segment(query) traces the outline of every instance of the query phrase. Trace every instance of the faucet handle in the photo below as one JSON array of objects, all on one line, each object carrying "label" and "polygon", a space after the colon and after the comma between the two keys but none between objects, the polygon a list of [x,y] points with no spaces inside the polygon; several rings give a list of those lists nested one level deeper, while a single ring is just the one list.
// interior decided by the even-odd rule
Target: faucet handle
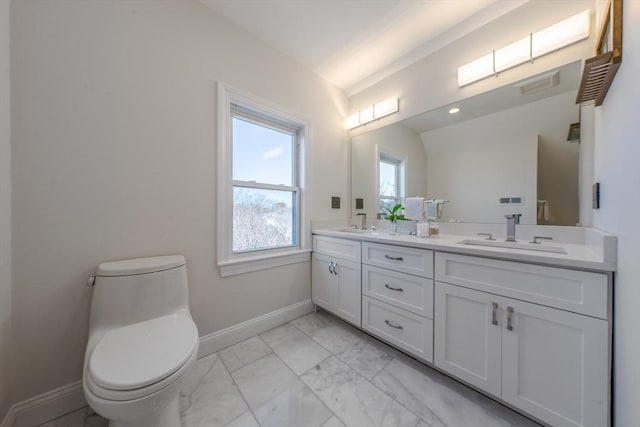
[{"label": "faucet handle", "polygon": [[539,244],[541,243],[537,240],[543,239],[546,240],[553,240],[553,238],[552,237],[538,236],[534,236],[532,240],[528,243],[535,244]]},{"label": "faucet handle", "polygon": [[477,235],[482,236],[489,236],[484,240],[488,240],[492,241],[495,240],[492,233],[477,233]]},{"label": "faucet handle", "polygon": [[506,214],[505,217],[507,219],[515,219],[515,223],[518,224],[519,224],[520,218],[522,215],[523,214]]}]

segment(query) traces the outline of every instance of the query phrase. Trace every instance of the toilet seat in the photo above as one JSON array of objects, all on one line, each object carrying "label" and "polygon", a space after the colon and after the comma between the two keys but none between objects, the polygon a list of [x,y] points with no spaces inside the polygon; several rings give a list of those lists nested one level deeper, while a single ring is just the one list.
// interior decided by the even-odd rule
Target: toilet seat
[{"label": "toilet seat", "polygon": [[197,329],[190,316],[183,313],[175,313],[170,315],[110,330],[102,337],[93,350],[88,363],[86,377],[89,388],[98,396],[110,400],[129,400],[145,396],[163,388],[181,376],[183,372],[190,366],[189,362],[197,357],[198,339]]}]

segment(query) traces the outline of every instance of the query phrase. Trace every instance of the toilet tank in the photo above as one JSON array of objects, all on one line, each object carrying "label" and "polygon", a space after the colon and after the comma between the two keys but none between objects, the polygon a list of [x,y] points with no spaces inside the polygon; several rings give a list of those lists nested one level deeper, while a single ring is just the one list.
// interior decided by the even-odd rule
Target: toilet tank
[{"label": "toilet tank", "polygon": [[162,316],[181,310],[189,311],[188,284],[185,258],[181,255],[165,256],[124,260],[100,264],[96,275],[91,305],[90,326],[91,331],[99,327],[108,327],[131,324]]}]

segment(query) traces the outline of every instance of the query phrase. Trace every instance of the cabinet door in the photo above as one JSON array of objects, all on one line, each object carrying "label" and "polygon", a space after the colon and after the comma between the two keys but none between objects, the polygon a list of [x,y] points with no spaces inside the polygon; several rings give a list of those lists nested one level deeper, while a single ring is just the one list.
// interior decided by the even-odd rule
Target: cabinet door
[{"label": "cabinet door", "polygon": [[338,283],[337,290],[337,305],[336,303],[337,314],[345,320],[359,327],[361,326],[361,264],[351,261],[340,259],[335,259]]},{"label": "cabinet door", "polygon": [[[608,323],[603,320],[511,299],[503,298],[504,305],[503,352],[502,398],[507,402],[556,427],[572,427],[607,426],[609,417],[608,386],[609,377],[608,354]],[[507,319],[510,309],[512,330],[509,330]]]},{"label": "cabinet door", "polygon": [[471,384],[497,396],[501,395],[501,343],[502,329],[500,297],[494,295],[436,281],[435,308],[434,324],[435,328],[434,362],[436,366]]},{"label": "cabinet door", "polygon": [[314,253],[312,256],[312,302],[330,311],[335,312],[338,305],[338,280],[333,271],[334,260],[330,257]]}]

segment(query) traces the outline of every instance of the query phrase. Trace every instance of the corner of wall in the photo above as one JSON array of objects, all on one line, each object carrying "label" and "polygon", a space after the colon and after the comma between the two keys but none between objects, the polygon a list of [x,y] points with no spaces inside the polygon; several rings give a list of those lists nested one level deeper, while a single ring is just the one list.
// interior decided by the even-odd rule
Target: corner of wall
[{"label": "corner of wall", "polygon": [[0,423],[7,413],[11,402],[10,372],[12,329],[12,316],[11,243],[11,143],[10,120],[10,1],[0,1]]}]

